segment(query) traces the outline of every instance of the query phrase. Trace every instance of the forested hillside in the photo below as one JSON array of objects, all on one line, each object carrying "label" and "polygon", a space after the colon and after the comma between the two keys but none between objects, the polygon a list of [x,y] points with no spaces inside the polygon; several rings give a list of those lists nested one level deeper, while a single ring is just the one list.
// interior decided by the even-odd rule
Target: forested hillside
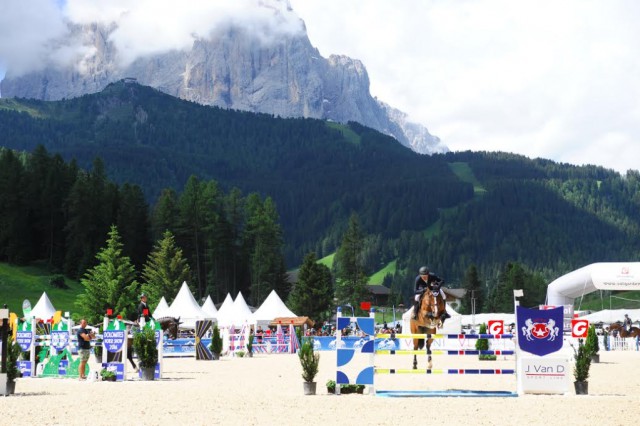
[{"label": "forested hillside", "polygon": [[[413,153],[389,137],[354,123],[346,125],[307,119],[290,119],[211,108],[179,100],[146,87],[122,82],[113,84],[100,93],[62,101],[0,100],[0,146],[36,154],[33,160],[24,155],[6,156],[0,172],[0,221],[35,226],[43,232],[33,244],[40,249],[25,257],[7,255],[25,242],[8,236],[3,226],[1,261],[25,262],[46,257],[65,259],[71,246],[43,245],[45,230],[65,242],[73,228],[88,229],[93,243],[72,249],[91,258],[106,236],[110,219],[124,225],[134,220],[149,222],[121,233],[126,248],[133,233],[147,225],[148,233],[140,257],[166,228],[185,233],[181,241],[201,289],[217,288],[221,293],[235,283],[235,262],[247,253],[230,249],[252,216],[267,217],[275,236],[281,235],[285,267],[296,268],[311,250],[320,258],[337,250],[352,213],[356,213],[365,236],[360,258],[367,275],[396,260],[396,272],[385,280],[397,301],[408,299],[417,268],[425,263],[452,285],[459,285],[473,263],[487,292],[498,285],[498,276],[509,262],[517,262],[548,280],[592,262],[636,260],[640,252],[640,174],[631,171],[624,176],[595,166],[580,167],[503,153],[469,152],[429,156]],[[32,174],[43,157],[55,181],[69,192],[81,169],[87,169],[89,182],[103,182],[102,200],[108,207],[94,208],[83,223],[68,222],[68,215],[59,227],[47,227],[46,222],[66,213],[72,204],[56,195],[52,181]],[[15,207],[14,198],[39,201],[25,213]],[[133,218],[118,215],[127,198],[133,206],[125,209]],[[40,211],[50,203],[62,203],[59,210]],[[193,241],[194,229],[204,234],[197,244]],[[234,221],[234,205],[244,218]],[[195,215],[202,207],[209,213],[204,217]],[[236,290],[251,285],[247,278]],[[254,209],[245,210],[245,206],[253,199]]]}]

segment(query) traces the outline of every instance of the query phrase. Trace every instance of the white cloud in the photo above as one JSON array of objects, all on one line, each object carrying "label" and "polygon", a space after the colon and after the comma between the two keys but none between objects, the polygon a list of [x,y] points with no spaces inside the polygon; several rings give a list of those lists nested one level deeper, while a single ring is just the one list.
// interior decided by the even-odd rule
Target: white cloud
[{"label": "white cloud", "polygon": [[122,62],[172,49],[188,49],[196,38],[207,37],[221,27],[238,23],[266,42],[301,29],[296,14],[305,20],[311,42],[326,56],[336,52],[362,60],[369,71],[372,95],[408,113],[412,119],[424,124],[452,150],[500,150],[576,164],[591,163],[622,171],[639,168],[640,148],[636,135],[640,134],[640,37],[640,2],[629,0],[579,0],[523,2],[508,0],[366,0],[290,0],[295,12],[289,13],[287,0],[190,0],[183,2],[169,0],[1,0],[0,5],[0,77],[5,67],[14,75],[48,65],[90,56],[93,50],[77,45],[60,45],[68,20],[75,23],[117,22],[118,27],[110,40],[116,44]]},{"label": "white cloud", "polygon": [[208,38],[216,29],[233,24],[239,26],[252,33],[265,44],[286,34],[301,31],[302,24],[299,18],[288,9],[288,2],[283,0],[191,0],[184,2],[173,0],[68,0],[60,7],[57,0],[3,0],[0,4],[0,70],[4,67],[14,76],[52,64],[59,64],[66,60],[74,63],[91,52],[91,48],[78,46],[60,46],[60,41],[67,32],[66,22],[77,24],[88,24],[96,22],[107,24],[115,23],[118,27],[110,36],[110,41],[116,45],[120,61],[125,65],[142,56],[190,48],[196,38]]},{"label": "white cloud", "polygon": [[454,1],[405,0],[401,1],[369,0],[365,3],[345,0],[291,0],[294,10],[305,20],[310,39],[324,55],[340,53],[361,59],[369,71],[372,93],[391,105],[407,112],[413,119],[424,124],[452,150],[500,150],[576,164],[596,164],[622,171],[640,168],[640,143],[635,142],[640,131],[640,84],[637,76],[640,69],[640,25],[640,3],[622,0],[606,2],[581,0],[524,2],[506,0]]}]

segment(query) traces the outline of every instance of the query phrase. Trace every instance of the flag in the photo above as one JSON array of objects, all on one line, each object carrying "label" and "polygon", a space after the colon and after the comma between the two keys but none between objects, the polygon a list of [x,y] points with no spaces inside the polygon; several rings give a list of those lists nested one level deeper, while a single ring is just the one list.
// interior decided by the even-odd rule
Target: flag
[{"label": "flag", "polygon": [[518,306],[516,312],[518,331],[518,343],[521,350],[540,356],[546,355],[561,350],[563,343],[563,338],[561,330],[557,324],[563,325],[563,307],[545,310],[531,309]]}]

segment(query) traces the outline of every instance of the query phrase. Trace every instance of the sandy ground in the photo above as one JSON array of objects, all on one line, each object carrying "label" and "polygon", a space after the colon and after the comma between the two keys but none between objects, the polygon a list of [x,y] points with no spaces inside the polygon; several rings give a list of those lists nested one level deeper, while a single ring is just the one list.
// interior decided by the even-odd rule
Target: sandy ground
[{"label": "sandy ground", "polygon": [[[591,365],[588,396],[576,396],[573,391],[564,396],[532,395],[504,398],[487,397],[385,398],[379,396],[351,394],[338,396],[327,394],[325,382],[335,377],[336,352],[322,351],[317,396],[304,396],[300,366],[296,355],[257,355],[252,358],[224,358],[219,361],[199,361],[181,358],[165,358],[164,379],[147,383],[132,379],[120,383],[98,382],[82,382],[70,379],[30,378],[17,379],[16,396],[0,398],[0,424],[5,425],[219,425],[310,425],[347,424],[377,425],[404,424],[477,425],[632,425],[640,420],[640,351],[601,352],[600,363]],[[376,376],[376,388],[392,390],[445,389],[503,390],[515,391],[515,378],[511,376],[435,376],[405,374],[399,375]],[[475,357],[436,357],[434,368],[447,367],[443,359],[452,359],[459,368],[513,368],[513,361],[497,361],[490,367],[485,362],[479,365]],[[393,359],[396,368],[410,368],[408,357],[386,357]],[[392,362],[382,358],[380,365]]]}]

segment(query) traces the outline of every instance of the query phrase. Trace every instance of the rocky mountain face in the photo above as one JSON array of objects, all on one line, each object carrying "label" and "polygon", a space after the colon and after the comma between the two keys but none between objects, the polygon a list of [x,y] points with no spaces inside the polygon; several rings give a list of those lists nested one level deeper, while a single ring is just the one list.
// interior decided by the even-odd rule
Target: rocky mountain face
[{"label": "rocky mountain face", "polygon": [[372,97],[369,91],[369,78],[365,67],[360,61],[336,54],[324,59],[311,44],[305,31],[264,44],[241,28],[230,27],[218,31],[209,38],[198,38],[188,50],[177,50],[139,58],[125,66],[119,65],[117,49],[108,37],[117,27],[92,24],[71,26],[70,37],[91,48],[92,54],[67,67],[49,67],[44,70],[12,78],[10,68],[0,86],[1,96],[57,100],[100,91],[109,83],[125,78],[135,78],[140,84],[152,86],[170,95],[202,104],[255,112],[267,113],[283,117],[308,117],[343,122],[354,121],[392,136],[404,145],[420,153],[447,152],[447,148],[421,124],[408,122],[406,114]]}]

